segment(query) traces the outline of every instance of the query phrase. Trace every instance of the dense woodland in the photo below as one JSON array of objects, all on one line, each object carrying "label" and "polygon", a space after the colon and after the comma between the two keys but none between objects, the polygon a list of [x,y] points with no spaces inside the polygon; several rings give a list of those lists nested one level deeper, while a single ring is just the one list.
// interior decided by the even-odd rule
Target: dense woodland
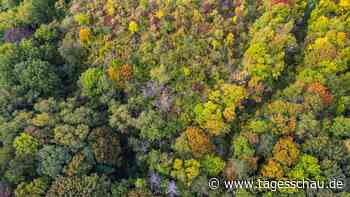
[{"label": "dense woodland", "polygon": [[[183,197],[227,196],[250,197],[256,196],[267,197],[350,197],[350,0],[0,0],[0,197],[64,197],[149,197],[156,196]],[[225,180],[252,179],[283,180],[318,180],[343,179],[346,185],[344,189],[280,189],[276,191],[241,189],[226,191],[224,187],[213,191],[208,188],[208,181],[212,176]]]}]

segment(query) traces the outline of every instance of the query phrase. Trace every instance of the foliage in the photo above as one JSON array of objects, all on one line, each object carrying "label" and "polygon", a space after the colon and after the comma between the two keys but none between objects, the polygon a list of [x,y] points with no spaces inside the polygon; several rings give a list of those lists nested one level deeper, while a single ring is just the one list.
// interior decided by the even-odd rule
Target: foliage
[{"label": "foliage", "polygon": [[320,176],[320,166],[318,163],[317,157],[316,159],[315,157],[308,155],[302,155],[299,161],[295,167],[290,171],[288,176],[294,179],[298,180],[314,178],[318,179],[322,178]]},{"label": "foliage", "polygon": [[108,82],[105,80],[107,80],[103,72],[100,68],[90,68],[82,74],[80,78],[81,83],[83,91],[83,94],[88,96],[92,96],[92,97],[100,95],[105,91],[108,86]]},{"label": "foliage", "polygon": [[113,166],[119,166],[120,164],[120,156],[121,150],[119,137],[112,132],[109,128],[105,127],[99,127],[101,128],[96,128],[92,130],[90,134],[88,139],[96,160],[99,163],[105,164]]},{"label": "foliage", "polygon": [[262,176],[273,179],[280,179],[284,176],[284,172],[282,167],[279,163],[272,159],[270,159],[263,167],[261,171]]},{"label": "foliage", "polygon": [[38,172],[44,175],[47,175],[53,178],[57,177],[62,173],[64,166],[65,165],[70,161],[71,157],[71,156],[67,149],[61,146],[47,145],[40,149],[38,153],[40,163],[39,164]]},{"label": "foliage", "polygon": [[240,106],[243,99],[245,99],[247,94],[244,88],[239,86],[228,84],[222,84],[220,90],[216,90],[212,91],[209,95],[209,100],[207,103],[201,104],[196,105],[195,110],[197,121],[201,126],[203,128],[207,128],[212,135],[219,135],[228,131],[228,127],[227,123],[228,123],[235,119],[236,115],[235,109]]},{"label": "foliage", "polygon": [[93,154],[91,150],[87,148],[85,148],[85,149],[73,156],[71,160],[66,167],[65,172],[68,176],[81,175],[85,174],[91,170],[95,164],[95,160]]},{"label": "foliage", "polygon": [[73,148],[79,148],[83,146],[84,146],[84,140],[86,139],[89,132],[89,127],[85,125],[78,125],[76,128],[72,126],[68,125],[64,125],[60,126],[57,126],[54,130],[54,136],[56,141],[63,145],[69,146]]},{"label": "foliage", "polygon": [[15,195],[19,197],[25,197],[29,196],[30,197],[40,196],[44,196],[49,186],[48,182],[49,181],[44,178],[38,178],[36,179],[29,183],[22,183],[18,185],[15,191]]},{"label": "foliage", "polygon": [[201,165],[207,173],[211,176],[215,176],[222,172],[225,166],[225,162],[219,157],[212,155],[206,155],[201,161]]},{"label": "foliage", "polygon": [[283,139],[281,138],[275,145],[273,148],[273,155],[275,160],[279,162],[283,165],[290,166],[296,162],[298,158],[300,152],[297,146],[298,145],[294,143],[292,138],[287,138]]},{"label": "foliage", "polygon": [[171,176],[184,183],[188,185],[188,186],[191,185],[192,181],[199,175],[200,171],[200,162],[197,161],[193,159],[187,160],[175,159],[173,165],[173,169],[171,172]]},{"label": "foliage", "polygon": [[38,151],[39,147],[39,142],[34,138],[26,133],[21,133],[21,135],[15,138],[14,142],[14,146],[16,150],[16,155],[20,156],[21,155],[29,154],[33,155]]},{"label": "foliage", "polygon": [[209,139],[206,135],[201,129],[193,127],[190,127],[185,130],[188,142],[191,148],[192,153],[195,157],[199,157],[203,155],[203,154],[210,153],[213,148],[213,146]]},{"label": "foliage", "polygon": [[8,165],[8,169],[4,172],[4,178],[10,183],[18,185],[20,182],[27,181],[30,177],[34,177],[36,175],[35,168],[35,161],[33,157],[34,156],[25,155],[27,156],[22,155],[24,156],[20,156],[16,157],[10,161]]},{"label": "foliage", "polygon": [[332,126],[330,129],[330,131],[334,136],[342,138],[345,137],[349,137],[350,125],[350,119],[340,116],[341,117],[336,117]]},{"label": "foliage", "polygon": [[254,150],[245,137],[241,136],[239,136],[233,140],[233,148],[234,152],[233,153],[234,157],[239,158],[246,157],[251,157],[253,156],[255,151]]},{"label": "foliage", "polygon": [[334,178],[348,180],[350,175],[350,96],[350,0],[219,0],[139,0],[0,0],[0,196],[92,196],[167,196],[171,197],[214,196],[288,196],[347,196],[349,189],[306,190],[292,189],[275,191],[238,189],[228,191],[221,185],[216,191],[208,188],[209,178],[216,177],[220,180],[246,180],[257,179],[280,180],[326,180]]},{"label": "foliage", "polygon": [[110,187],[110,181],[104,176],[98,176],[97,173],[89,176],[85,175],[81,177],[73,176],[75,177],[58,177],[48,190],[47,195],[50,196],[73,196],[71,195],[82,197],[106,196],[109,196],[108,188]]}]

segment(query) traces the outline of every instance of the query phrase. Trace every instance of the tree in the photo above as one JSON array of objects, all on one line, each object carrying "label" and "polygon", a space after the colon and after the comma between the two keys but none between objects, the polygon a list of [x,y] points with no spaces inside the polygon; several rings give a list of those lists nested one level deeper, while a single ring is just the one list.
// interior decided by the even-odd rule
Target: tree
[{"label": "tree", "polygon": [[81,28],[79,32],[79,36],[80,42],[84,43],[85,42],[89,41],[89,40],[91,37],[91,30],[88,28]]},{"label": "tree", "polygon": [[142,111],[141,113],[136,121],[136,125],[135,123],[136,128],[140,130],[140,134],[141,138],[151,141],[158,141],[166,137],[169,137],[169,133],[167,131],[166,124],[164,120],[161,117],[159,113],[153,110]]},{"label": "tree", "polygon": [[173,156],[166,152],[160,152],[159,150],[155,150],[153,149],[148,153],[146,161],[149,167],[149,170],[153,171],[158,172],[163,175],[169,176],[174,162],[174,160]]},{"label": "tree", "polygon": [[187,136],[185,132],[183,132],[177,139],[176,137],[176,141],[174,147],[175,151],[180,154],[184,154],[191,153],[191,148],[190,148]]},{"label": "tree", "polygon": [[297,116],[303,112],[303,105],[282,100],[278,99],[280,100],[275,100],[268,104],[264,110],[266,112],[263,114],[270,118],[269,119],[272,125],[273,125],[272,129],[272,133],[277,134],[283,134],[294,133],[297,125],[296,126],[297,120]]},{"label": "tree", "polygon": [[282,138],[277,142],[273,148],[273,157],[275,161],[279,162],[284,166],[290,166],[295,163],[298,159],[299,155],[299,150],[297,144],[294,143],[292,138],[290,137],[286,137],[288,138]]},{"label": "tree", "polygon": [[246,138],[242,136],[238,136],[237,138],[234,138],[233,143],[233,154],[235,158],[250,157],[252,157],[254,155],[255,151],[249,143],[247,139]]},{"label": "tree", "polygon": [[[269,2],[271,7],[257,19],[251,28],[251,39],[247,50],[245,51],[243,59],[243,68],[251,77],[251,78],[248,84],[249,88],[254,92],[255,101],[261,101],[261,97],[267,88],[271,88],[274,84],[274,80],[278,80],[289,63],[287,60],[288,55],[293,55],[286,53],[286,49],[296,49],[297,45],[296,40],[292,33],[293,24],[299,15],[303,13],[304,9],[295,9],[295,7],[291,7],[284,4],[277,4]],[[283,28],[285,31],[278,31],[279,28]],[[301,4],[295,3],[299,6]]]},{"label": "tree", "polygon": [[[28,125],[28,121],[32,118],[32,113],[21,111],[20,111],[11,115],[12,119],[11,117],[8,121],[6,121],[1,118],[0,119],[0,173],[2,176],[6,169],[10,170],[14,170],[16,168],[13,166],[10,167],[14,169],[7,168],[9,167],[8,165],[12,162],[16,163],[14,164],[21,163],[16,160],[20,160],[24,157],[17,157],[19,158],[14,157],[14,153],[15,151],[13,146],[14,140],[18,134],[24,130]],[[16,173],[16,170],[12,172]],[[16,158],[13,160],[11,159]],[[19,168],[21,168],[20,165]],[[29,159],[28,162],[30,161]]]},{"label": "tree", "polygon": [[10,190],[10,187],[5,184],[7,183],[0,182],[0,196],[5,197],[10,197],[12,194]]},{"label": "tree", "polygon": [[107,127],[97,127],[99,128],[92,129],[92,130],[88,138],[89,143],[95,158],[98,164],[99,163],[109,165],[115,167],[120,166],[121,158],[120,153],[121,155],[121,150],[119,137],[109,128]]},{"label": "tree", "polygon": [[216,176],[221,172],[222,172],[225,166],[225,163],[221,158],[214,155],[206,155],[201,161],[201,165],[204,171],[210,176]]},{"label": "tree", "polygon": [[320,173],[321,173],[317,158],[314,157],[310,155],[305,154],[301,156],[299,161],[297,164],[288,174],[289,177],[294,179],[297,180],[303,180],[315,178],[317,180],[321,178]]},{"label": "tree", "polygon": [[260,136],[259,142],[257,146],[256,154],[265,158],[267,158],[271,157],[273,146],[275,144],[275,140],[273,135],[269,134],[264,134]]},{"label": "tree", "polygon": [[31,197],[44,196],[49,186],[49,183],[47,179],[43,178],[38,178],[28,183],[23,182],[18,185],[15,191],[15,193],[16,197]]},{"label": "tree", "polygon": [[194,127],[190,127],[186,129],[185,134],[186,132],[187,139],[191,148],[193,156],[198,157],[211,152],[213,148],[213,144],[211,143],[209,139],[206,135],[201,129]]},{"label": "tree", "polygon": [[15,66],[15,72],[19,78],[18,79],[21,86],[25,88],[29,89],[33,96],[41,95],[46,96],[51,94],[55,92],[59,85],[59,78],[54,70],[52,65],[50,63],[40,60],[34,60],[22,62],[16,65]]},{"label": "tree", "polygon": [[207,128],[211,135],[215,135],[215,136],[229,132],[229,127],[228,123],[232,122],[236,117],[236,108],[240,107],[243,100],[247,98],[247,93],[244,87],[231,84],[222,84],[219,90],[215,90],[211,91],[208,97],[209,101],[203,104],[196,104],[194,111],[196,115],[196,119],[202,128]]},{"label": "tree", "polygon": [[36,24],[47,23],[54,19],[58,17],[60,13],[59,10],[56,9],[55,6],[56,1],[54,0],[46,0],[48,1],[42,0],[32,0],[26,3],[30,4],[28,6],[28,15],[31,16],[32,20],[31,23]]},{"label": "tree", "polygon": [[173,165],[173,169],[171,173],[171,176],[188,185],[189,186],[191,185],[193,180],[200,174],[200,162],[194,159],[184,160],[179,159],[175,159]]},{"label": "tree", "polygon": [[269,122],[265,120],[252,120],[248,123],[247,127],[249,130],[250,131],[254,133],[260,134],[264,133],[268,131],[270,127]]},{"label": "tree", "polygon": [[28,37],[32,36],[33,32],[30,28],[12,28],[10,29],[9,29],[5,32],[4,39],[5,42],[17,43],[21,41],[23,39],[30,38]]},{"label": "tree", "polygon": [[116,60],[113,60],[109,65],[107,71],[108,76],[110,80],[114,81],[118,86],[123,87],[124,87],[126,82],[132,79],[133,70],[132,66],[128,64],[124,64],[120,61]]},{"label": "tree", "polygon": [[38,171],[40,174],[47,175],[53,178],[57,177],[61,174],[63,170],[65,165],[71,160],[71,155],[67,149],[63,147],[59,146],[51,145],[46,145],[41,149],[40,149],[38,153],[39,159],[39,164]]},{"label": "tree", "polygon": [[250,173],[250,169],[249,165],[246,160],[234,159],[230,159],[232,160],[227,161],[225,167],[223,171],[224,176],[229,180],[231,180],[242,179],[247,178]]},{"label": "tree", "polygon": [[319,83],[313,83],[308,86],[307,91],[317,94],[321,97],[324,104],[324,105],[328,106],[328,105],[332,104],[333,98],[332,94],[331,93],[328,89],[321,84]]},{"label": "tree", "polygon": [[67,174],[69,176],[80,176],[86,174],[94,167],[95,163],[95,161],[93,153],[89,148],[84,148],[84,149],[73,156],[71,160],[68,164],[65,169],[65,174]]},{"label": "tree", "polygon": [[106,91],[108,87],[108,83],[105,75],[102,69],[100,68],[90,68],[84,72],[81,76],[80,78],[80,82],[82,86],[83,92],[84,95],[93,97],[98,96],[102,94]]},{"label": "tree", "polygon": [[332,127],[330,128],[330,132],[335,136],[339,138],[349,137],[350,135],[350,118],[342,117],[344,116],[340,116],[335,118]]},{"label": "tree", "polygon": [[66,196],[89,197],[102,196],[106,196],[106,197],[110,196],[109,190],[111,184],[107,177],[103,176],[99,176],[96,174],[89,175],[91,176],[84,175],[80,177],[79,176],[67,177],[58,177],[53,183],[49,189],[46,196],[54,196],[61,197]]},{"label": "tree", "polygon": [[282,166],[276,161],[272,159],[269,159],[265,165],[262,168],[261,172],[262,176],[273,179],[281,179],[284,175],[284,171]]},{"label": "tree", "polygon": [[20,155],[22,156],[17,156],[13,159],[9,161],[8,167],[6,171],[4,171],[4,177],[8,182],[16,185],[20,183],[20,182],[27,181],[36,176],[36,172],[35,159],[32,155]]},{"label": "tree", "polygon": [[14,146],[16,150],[16,155],[20,156],[21,155],[27,155],[25,154],[35,155],[39,148],[39,142],[33,137],[23,132],[20,136],[16,137],[14,141]]},{"label": "tree", "polygon": [[74,149],[76,149],[80,148],[84,146],[84,142],[88,135],[90,128],[86,125],[81,124],[76,127],[75,127],[68,125],[61,125],[57,126],[54,130],[54,137],[57,142],[63,145],[69,146]]},{"label": "tree", "polygon": [[80,127],[84,127],[88,126],[91,127],[95,127],[101,124],[101,120],[103,116],[91,108],[90,106],[86,105],[79,105],[77,102],[77,98],[71,98],[66,101],[67,102],[62,102],[61,105],[61,111],[59,114],[62,118],[63,122],[67,124],[79,126],[77,125],[85,125],[87,126],[82,126]]},{"label": "tree", "polygon": [[197,117],[197,121],[201,126],[203,128],[208,128],[211,134],[215,135],[219,135],[220,133],[224,133],[228,131],[227,125],[224,123],[222,111],[221,106],[211,101],[206,102],[208,103],[200,104],[196,105],[194,112],[195,112]]}]

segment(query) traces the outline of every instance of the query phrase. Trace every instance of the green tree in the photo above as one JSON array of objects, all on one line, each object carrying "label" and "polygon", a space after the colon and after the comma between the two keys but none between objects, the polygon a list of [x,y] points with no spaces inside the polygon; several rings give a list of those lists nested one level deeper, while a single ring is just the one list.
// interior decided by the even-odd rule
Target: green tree
[{"label": "green tree", "polygon": [[95,163],[95,161],[93,153],[89,148],[85,148],[80,152],[79,152],[73,156],[71,160],[68,164],[65,169],[65,174],[67,174],[69,176],[75,176],[73,175],[79,176],[87,173],[94,167]]},{"label": "green tree", "polygon": [[80,177],[79,176],[67,177],[59,177],[55,179],[55,180],[47,192],[46,196],[54,196],[61,197],[68,196],[87,197],[106,196],[106,197],[110,196],[110,191],[111,184],[106,176],[99,176],[96,174],[89,175],[91,176],[84,175]]},{"label": "green tree", "polygon": [[344,116],[340,116],[335,118],[332,127],[330,128],[330,132],[335,136],[339,138],[343,138],[348,137],[350,136],[350,118],[342,117]]},{"label": "green tree", "polygon": [[54,130],[54,137],[57,142],[63,145],[69,146],[73,149],[77,149],[84,146],[84,141],[89,133],[89,127],[85,125],[81,124],[76,127],[68,125],[61,125],[57,126]]},{"label": "green tree", "polygon": [[310,155],[305,154],[301,156],[299,161],[297,164],[288,174],[289,177],[298,180],[306,179],[310,179],[314,178],[319,179],[321,178],[320,173],[321,173],[320,169],[320,165],[318,163],[318,159]]},{"label": "green tree", "polygon": [[15,190],[15,195],[19,197],[37,197],[44,196],[46,192],[46,191],[49,187],[49,183],[47,179],[43,178],[38,178],[28,183],[23,183],[25,182],[20,183]]},{"label": "green tree", "polygon": [[38,151],[39,147],[39,142],[33,137],[24,132],[19,135],[21,136],[16,137],[13,144],[16,150],[16,155],[21,156],[19,155],[24,155],[28,154],[33,155]]},{"label": "green tree", "polygon": [[29,89],[31,94],[34,96],[40,95],[45,96],[52,94],[58,87],[59,83],[59,78],[54,70],[52,65],[47,62],[39,60],[29,60],[31,61],[26,61],[15,65],[15,72],[18,77],[19,83],[23,89]]},{"label": "green tree", "polygon": [[248,139],[242,136],[237,136],[239,137],[234,138],[233,143],[233,154],[235,158],[240,158],[244,156],[248,157],[252,157],[253,156],[255,152],[254,148],[250,145]]},{"label": "green tree", "polygon": [[213,155],[206,155],[201,161],[201,165],[204,171],[210,176],[216,176],[223,171],[223,170],[225,166],[225,161],[223,161],[220,157]]},{"label": "green tree", "polygon": [[15,185],[21,183],[19,182],[27,181],[36,176],[35,163],[35,158],[31,155],[25,155],[21,156],[17,156],[13,159],[9,161],[8,167],[4,174],[4,179]]},{"label": "green tree", "polygon": [[63,147],[59,146],[51,145],[46,145],[38,152],[39,160],[40,164],[39,162],[38,172],[44,175],[47,175],[53,178],[57,177],[61,174],[63,170],[65,165],[71,160],[71,155],[67,149]]},{"label": "green tree", "polygon": [[90,68],[84,72],[81,76],[80,78],[80,82],[82,86],[83,92],[84,95],[91,96],[91,97],[98,96],[102,94],[107,90],[108,86],[108,84],[107,79],[102,69],[100,68]]},{"label": "green tree", "polygon": [[121,162],[121,149],[119,136],[114,133],[110,128],[106,127],[97,127],[99,128],[92,129],[92,130],[88,138],[89,144],[92,149],[92,151],[97,162],[98,163],[109,165],[115,167],[120,166]]}]

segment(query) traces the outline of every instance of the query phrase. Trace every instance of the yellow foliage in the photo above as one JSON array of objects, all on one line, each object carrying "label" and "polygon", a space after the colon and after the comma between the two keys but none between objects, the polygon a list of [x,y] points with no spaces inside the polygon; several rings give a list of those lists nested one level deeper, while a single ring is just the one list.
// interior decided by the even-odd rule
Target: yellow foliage
[{"label": "yellow foliage", "polygon": [[107,71],[107,72],[109,79],[111,79],[113,81],[118,81],[119,79],[118,69],[112,66],[110,66]]},{"label": "yellow foliage", "polygon": [[261,171],[262,176],[274,179],[278,179],[277,180],[283,177],[284,174],[282,166],[279,163],[272,159],[270,159],[263,167]]},{"label": "yellow foliage", "polygon": [[206,127],[211,135],[217,136],[227,131],[226,124],[221,120],[214,119],[211,119],[207,120],[205,127]]},{"label": "yellow foliage", "polygon": [[339,5],[341,7],[343,8],[341,9],[348,10],[350,9],[350,0],[340,0]]},{"label": "yellow foliage", "polygon": [[229,107],[225,108],[225,109],[223,113],[224,117],[227,121],[233,121],[231,120],[235,119],[236,113],[235,114],[235,109],[232,107]]},{"label": "yellow foliage", "polygon": [[185,66],[184,65],[183,72],[186,77],[187,77],[191,75],[191,71],[189,67]]},{"label": "yellow foliage", "polygon": [[180,159],[175,159],[173,165],[173,169],[171,172],[171,176],[172,176],[178,180],[179,180],[185,183],[189,186],[190,186],[195,177],[197,177],[200,173],[200,164],[197,160],[193,159],[186,160],[184,161]]},{"label": "yellow foliage", "polygon": [[183,161],[179,159],[175,159],[173,165],[173,169],[178,170],[182,169],[183,165]]},{"label": "yellow foliage", "polygon": [[191,160],[186,160],[185,163],[185,171],[187,179],[188,184],[191,184],[194,178],[198,176],[200,172],[200,163],[197,161],[193,159],[189,159]]},{"label": "yellow foliage", "polygon": [[80,29],[79,36],[81,42],[85,42],[88,41],[91,35],[91,30],[88,28],[83,27],[83,28]]},{"label": "yellow foliage", "polygon": [[337,39],[339,43],[342,43],[346,42],[347,36],[348,35],[344,32],[338,32],[337,35]]},{"label": "yellow foliage", "polygon": [[38,114],[34,119],[33,117],[32,123],[36,126],[45,126],[49,121],[49,115],[46,113],[41,113],[43,114]]},{"label": "yellow foliage", "polygon": [[296,162],[299,156],[299,152],[300,152],[296,144],[294,143],[292,138],[290,137],[286,137],[288,138],[283,138],[279,140],[273,148],[273,153],[275,160],[279,162],[284,165],[290,166]]},{"label": "yellow foliage", "polygon": [[244,87],[230,84],[223,84],[221,87],[222,92],[223,96],[222,99],[226,106],[234,106],[234,107],[238,106],[243,99],[247,98],[247,93],[245,88]]},{"label": "yellow foliage", "polygon": [[185,132],[186,132],[187,138],[192,151],[192,153],[195,157],[199,157],[203,155],[212,151],[213,147],[213,146],[208,137],[201,129],[193,127],[188,127],[190,128],[187,128]]},{"label": "yellow foliage", "polygon": [[110,80],[111,80],[119,84],[119,85],[123,85],[124,83],[132,78],[132,69],[130,65],[126,64],[123,65],[118,67],[119,66],[111,65],[110,65],[108,69],[107,70],[107,74]]},{"label": "yellow foliage", "polygon": [[349,154],[350,152],[350,139],[348,139],[343,142],[346,149]]},{"label": "yellow foliage", "polygon": [[160,19],[164,17],[165,16],[165,12],[161,9],[159,10],[155,13],[155,16]]},{"label": "yellow foliage", "polygon": [[214,39],[213,39],[211,43],[211,44],[214,49],[218,49],[221,45],[221,44],[218,40]]},{"label": "yellow foliage", "polygon": [[194,23],[196,23],[200,22],[202,18],[201,14],[198,10],[194,10],[193,12],[193,16],[192,19]]},{"label": "yellow foliage", "polygon": [[237,16],[235,16],[231,18],[233,19],[232,20],[233,24],[236,24],[237,22]]},{"label": "yellow foliage", "polygon": [[229,33],[226,37],[225,41],[227,45],[232,45],[234,41],[234,34],[233,33]]},{"label": "yellow foliage", "polygon": [[137,23],[134,21],[132,21],[129,23],[129,27],[128,28],[130,32],[134,33],[138,32],[139,28]]},{"label": "yellow foliage", "polygon": [[218,102],[216,103],[220,102],[221,98],[220,99],[221,95],[221,92],[218,90],[214,90],[216,91],[211,91],[209,95],[208,99],[213,102]]},{"label": "yellow foliage", "polygon": [[115,14],[116,6],[117,2],[113,0],[107,0],[106,8],[108,16],[109,15],[113,15]]}]

